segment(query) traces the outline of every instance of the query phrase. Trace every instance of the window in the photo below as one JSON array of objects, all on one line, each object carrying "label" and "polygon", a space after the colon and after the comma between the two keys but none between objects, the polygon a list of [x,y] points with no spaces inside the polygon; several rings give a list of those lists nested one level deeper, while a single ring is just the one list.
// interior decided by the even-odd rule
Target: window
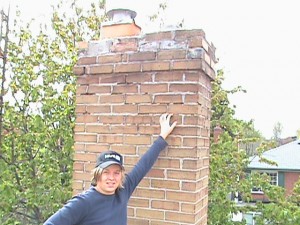
[{"label": "window", "polygon": [[[271,171],[250,171],[253,172],[259,172],[260,174],[264,174],[268,175],[270,180],[269,181],[271,185],[276,185],[277,187],[278,183],[278,172],[276,171],[277,172]],[[252,189],[252,193],[263,193],[263,191],[261,187],[253,187]]]}]

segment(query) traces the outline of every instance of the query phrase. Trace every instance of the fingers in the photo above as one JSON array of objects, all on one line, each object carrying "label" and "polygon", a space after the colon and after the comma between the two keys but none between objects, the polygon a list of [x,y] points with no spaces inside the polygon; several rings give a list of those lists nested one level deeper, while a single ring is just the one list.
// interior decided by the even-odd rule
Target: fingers
[{"label": "fingers", "polygon": [[164,122],[164,121],[168,122],[169,125],[170,121],[170,120],[173,115],[172,113],[165,113],[161,115],[160,118],[160,123]]},{"label": "fingers", "polygon": [[173,130],[177,124],[177,121],[173,122],[173,124],[171,126],[171,130]]},{"label": "fingers", "polygon": [[166,119],[169,123],[170,121],[170,119],[173,114],[168,114],[166,115]]},{"label": "fingers", "polygon": [[170,120],[173,115],[172,113],[164,113],[166,114],[162,114],[160,117],[161,132],[160,135],[161,136],[165,139],[173,130],[177,124],[177,121],[173,122],[170,126]]}]

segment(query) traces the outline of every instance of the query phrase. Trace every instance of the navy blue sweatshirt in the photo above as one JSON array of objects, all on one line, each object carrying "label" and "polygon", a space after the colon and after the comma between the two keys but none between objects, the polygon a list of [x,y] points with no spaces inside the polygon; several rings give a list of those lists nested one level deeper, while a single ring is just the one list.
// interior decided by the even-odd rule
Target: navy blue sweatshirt
[{"label": "navy blue sweatshirt", "polygon": [[59,210],[48,219],[43,225],[127,225],[127,205],[130,197],[138,184],[149,171],[157,159],[161,151],[167,146],[167,142],[163,138],[159,136],[149,149],[140,159],[134,167],[126,176],[124,183],[124,188],[117,190],[115,194],[111,195],[104,195],[97,191],[93,186],[86,191],[74,197],[70,200]]}]

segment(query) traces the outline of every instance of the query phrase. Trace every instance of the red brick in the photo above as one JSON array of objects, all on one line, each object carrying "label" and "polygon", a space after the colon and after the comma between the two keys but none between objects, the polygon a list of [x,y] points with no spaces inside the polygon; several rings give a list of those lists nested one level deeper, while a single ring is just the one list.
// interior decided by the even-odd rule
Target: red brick
[{"label": "red brick", "polygon": [[197,36],[195,36],[191,37],[188,41],[189,47],[191,48],[202,47],[207,53],[209,50],[209,45],[205,38],[200,36],[201,37]]},{"label": "red brick", "polygon": [[97,125],[91,125],[87,124],[86,127],[86,132],[91,133],[99,133],[101,134],[106,133],[110,133],[110,128],[109,126]]},{"label": "red brick", "polygon": [[169,108],[169,112],[171,113],[175,113],[173,114],[180,112],[180,113],[189,114],[198,114],[199,106],[197,105],[187,105],[177,104],[173,104],[175,105],[170,105]]},{"label": "red brick", "polygon": [[128,74],[126,78],[126,83],[134,83],[151,82],[152,80],[152,74],[150,73],[130,73],[132,74]]},{"label": "red brick", "polygon": [[83,75],[85,72],[85,67],[83,66],[75,66],[73,69],[73,73],[76,75]]},{"label": "red brick", "polygon": [[166,210],[179,211],[180,207],[178,202],[170,201],[165,201],[159,200],[161,201],[154,200],[152,201],[151,202],[151,208],[156,209]]},{"label": "red brick", "polygon": [[175,37],[174,39],[178,41],[183,41],[196,37],[201,37],[205,38],[205,36],[206,36],[204,31],[200,29],[197,29],[193,30],[177,30],[175,33]]},{"label": "red brick", "polygon": [[87,74],[108,74],[113,72],[113,70],[114,66],[110,64],[105,65],[101,64],[103,65],[91,66],[90,65],[87,69]]},{"label": "red brick", "polygon": [[126,144],[143,145],[147,145],[151,144],[151,137],[149,136],[144,136],[146,135],[141,136],[137,136],[136,135],[132,136],[125,136],[124,139],[124,143]]},{"label": "red brick", "polygon": [[156,95],[154,99],[154,103],[181,103],[183,102],[182,99],[183,98],[182,95]]},{"label": "red brick", "polygon": [[194,93],[198,93],[199,91],[199,85],[195,84],[170,84],[170,92],[183,92]]},{"label": "red brick", "polygon": [[86,111],[88,112],[86,113],[95,114],[106,113],[110,113],[111,111],[111,107],[106,105],[88,105]]},{"label": "red brick", "polygon": [[185,59],[186,57],[186,50],[163,50],[158,52],[158,57],[157,55],[158,60],[166,60],[181,59]]},{"label": "red brick", "polygon": [[165,175],[165,171],[163,169],[159,169],[153,168],[147,173],[146,177],[153,178],[160,178],[164,179],[166,178]]},{"label": "red brick", "polygon": [[[150,221],[144,218],[140,219],[142,218],[135,218],[137,217],[130,218],[130,213],[128,213],[128,224],[133,225],[150,225]],[[153,224],[152,221],[151,224]],[[133,216],[132,214],[131,216]]]},{"label": "red brick", "polygon": [[202,60],[197,59],[195,60],[186,60],[174,61],[173,64],[172,69],[177,70],[193,70],[191,69],[196,70],[203,69],[203,64]]},{"label": "red brick", "polygon": [[74,146],[74,150],[80,152],[84,151],[85,149],[85,144],[83,144],[75,143]]},{"label": "red brick", "polygon": [[114,75],[104,76],[100,77],[100,81],[99,81],[101,84],[106,83],[119,83],[117,84],[125,83],[125,75],[118,75],[112,74]]},{"label": "red brick", "polygon": [[116,105],[112,106],[112,112],[115,113],[135,113],[139,110],[136,109],[138,109],[137,105],[127,104],[125,105]]},{"label": "red brick", "polygon": [[187,94],[186,96],[185,94],[184,102],[187,103],[200,103],[198,104],[203,105],[203,101],[200,100],[202,100],[202,96],[200,96],[197,94]]},{"label": "red brick", "polygon": [[167,168],[172,168],[176,169],[180,168],[180,161],[179,159],[165,158],[158,158],[158,159],[155,164],[156,167]]},{"label": "red brick", "polygon": [[203,159],[195,158],[197,159],[184,159],[182,162],[182,168],[185,169],[192,169],[190,170],[195,169],[193,170],[198,169],[199,169],[203,167]]},{"label": "red brick", "polygon": [[100,96],[100,103],[108,103],[112,104],[117,103],[123,103],[125,98],[124,97],[123,95],[104,95]]},{"label": "red brick", "polygon": [[93,123],[98,121],[98,117],[97,116],[87,115],[77,115],[76,118],[76,123]]},{"label": "red brick", "polygon": [[82,57],[81,59],[80,57],[77,63],[77,65],[85,65],[96,64],[96,57]]},{"label": "red brick", "polygon": [[169,200],[178,201],[188,203],[195,203],[197,200],[199,196],[200,198],[200,193],[198,192],[189,192],[175,191],[171,190],[166,193],[166,199]]},{"label": "red brick", "polygon": [[183,148],[175,148],[169,147],[168,150],[168,157],[177,157],[182,159],[183,158],[191,158],[189,159],[197,158],[201,156],[201,151],[193,147],[194,148],[188,148],[184,146]]},{"label": "red brick", "polygon": [[106,86],[94,85],[90,85],[89,87],[88,85],[87,93],[91,94],[98,93],[111,93],[111,86]]},{"label": "red brick", "polygon": [[99,82],[99,80],[100,76],[98,75],[86,75],[78,77],[77,81],[77,85],[83,85],[94,84],[98,84]]},{"label": "red brick", "polygon": [[167,211],[166,214],[166,219],[171,221],[175,221],[179,222],[184,223],[194,224],[195,220],[195,214],[182,213],[176,212]]},{"label": "red brick", "polygon": [[125,102],[128,103],[151,103],[152,101],[152,96],[148,95],[126,95],[126,99]]},{"label": "red brick", "polygon": [[114,72],[117,73],[123,73],[136,72],[140,72],[141,70],[141,64],[139,63],[131,63],[129,64],[116,64],[115,67]]},{"label": "red brick", "polygon": [[184,73],[182,72],[176,71],[172,71],[170,72],[159,72],[155,74],[155,80],[153,81],[157,82],[172,81],[172,82],[177,81],[183,81]]},{"label": "red brick", "polygon": [[[152,225],[178,225],[178,223],[169,222],[168,220],[168,222],[164,220],[165,221],[153,221],[152,219],[151,224]],[[142,225],[140,224],[139,224],[137,225]]]},{"label": "red brick", "polygon": [[72,188],[75,192],[76,189],[78,192],[78,193],[83,191],[83,186],[84,182],[82,181],[74,181],[72,184]]},{"label": "red brick", "polygon": [[76,113],[78,114],[82,114],[86,113],[86,105],[78,105],[75,110]]},{"label": "red brick", "polygon": [[152,41],[159,41],[164,40],[168,39],[166,40],[171,40],[173,36],[173,34],[169,31],[165,32],[151,33],[146,34],[145,36],[145,40],[149,42]]},{"label": "red brick", "polygon": [[116,143],[120,144],[123,143],[123,135],[110,135],[103,134],[99,135],[99,137],[98,142],[101,143],[107,143],[111,144],[115,143],[116,145]]},{"label": "red brick", "polygon": [[142,84],[140,88],[141,93],[163,93],[168,91],[168,85],[166,84]]},{"label": "red brick", "polygon": [[76,89],[76,95],[85,94],[87,93],[88,86],[86,85],[78,85]]},{"label": "red brick", "polygon": [[74,138],[75,142],[96,142],[97,138],[98,137],[94,134],[79,134],[75,133]]},{"label": "red brick", "polygon": [[163,219],[164,217],[164,213],[165,212],[151,209],[143,209],[137,208],[136,211],[136,216],[139,217],[153,219]]},{"label": "red brick", "polygon": [[74,130],[75,134],[77,132],[84,132],[85,130],[85,126],[82,124],[76,124]]},{"label": "red brick", "polygon": [[75,180],[90,181],[91,179],[91,175],[88,173],[77,172],[73,172],[73,179]]},{"label": "red brick", "polygon": [[121,52],[132,51],[136,51],[138,47],[137,40],[136,38],[124,38],[120,39],[114,39],[113,45],[111,47],[111,51],[114,52]]},{"label": "red brick", "polygon": [[98,121],[99,119],[99,123],[108,124],[123,124],[124,120],[124,116],[118,115],[110,116],[112,115],[101,115],[100,117],[99,115]]},{"label": "red brick", "polygon": [[112,126],[111,129],[111,133],[116,134],[137,134],[138,130],[137,132],[137,127],[135,126]]},{"label": "red brick", "polygon": [[170,70],[170,62],[146,62],[142,64],[142,71],[163,71]]},{"label": "red brick", "polygon": [[98,63],[102,64],[113,63],[121,62],[122,60],[122,55],[120,54],[113,54],[109,55],[106,55],[98,56]]},{"label": "red brick", "polygon": [[77,96],[76,99],[76,104],[83,104],[81,103],[89,104],[93,104],[98,103],[98,101],[99,97],[95,95],[79,95],[81,96]]},{"label": "red brick", "polygon": [[128,55],[129,57],[129,61],[146,61],[155,60],[156,58],[156,53],[154,52],[136,52]]},{"label": "red brick", "polygon": [[90,144],[86,144],[86,152],[97,153],[108,150],[109,148],[108,144],[106,143],[102,144],[94,143],[88,143]]},{"label": "red brick", "polygon": [[192,171],[183,171],[173,170],[169,170],[168,169],[167,174],[168,179],[172,179],[187,180],[197,180],[199,177],[199,173]]},{"label": "red brick", "polygon": [[74,156],[74,160],[80,161],[91,162],[95,162],[96,156],[96,154],[90,153],[75,153]]},{"label": "red brick", "polygon": [[180,188],[180,181],[168,180],[163,180],[153,179],[151,183],[151,187],[155,188],[170,189],[179,190]]},{"label": "red brick", "polygon": [[134,192],[134,196],[137,197],[148,198],[161,199],[165,199],[165,191],[163,190],[157,190],[151,189],[139,188],[138,186]]},{"label": "red brick", "polygon": [[161,114],[167,112],[167,106],[165,105],[150,105],[152,106],[146,105],[142,105],[140,106],[139,107],[139,113],[143,114],[148,113],[146,114],[151,113],[156,113]]},{"label": "red brick", "polygon": [[84,169],[84,163],[78,162],[74,162],[73,166],[73,170],[76,171],[83,171]]},{"label": "red brick", "polygon": [[132,85],[124,84],[126,85],[122,85],[114,86],[112,92],[113,94],[124,93],[137,93],[138,91],[138,86],[135,84],[130,84]]},{"label": "red brick", "polygon": [[126,115],[125,118],[125,123],[128,124],[150,124],[152,122],[152,118],[147,115],[140,115],[134,116]]},{"label": "red brick", "polygon": [[132,197],[131,199],[130,197],[128,204],[129,206],[142,207],[149,208],[150,204],[150,200],[148,199],[141,199]]}]

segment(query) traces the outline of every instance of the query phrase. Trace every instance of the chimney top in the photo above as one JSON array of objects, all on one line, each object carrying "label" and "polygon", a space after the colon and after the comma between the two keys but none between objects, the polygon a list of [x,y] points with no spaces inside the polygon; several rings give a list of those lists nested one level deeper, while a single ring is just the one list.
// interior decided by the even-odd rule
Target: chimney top
[{"label": "chimney top", "polygon": [[130,36],[135,36],[140,35],[141,31],[141,28],[135,24],[134,18],[136,17],[136,12],[132,10],[123,8],[115,8],[117,9],[112,9],[107,12],[107,14],[109,21],[101,24],[100,39],[113,38],[123,37]]},{"label": "chimney top", "polygon": [[132,22],[136,16],[136,12],[132,10],[128,9],[119,8],[117,9],[113,9],[108,11],[107,14],[109,21],[112,21],[112,23],[125,23]]}]

